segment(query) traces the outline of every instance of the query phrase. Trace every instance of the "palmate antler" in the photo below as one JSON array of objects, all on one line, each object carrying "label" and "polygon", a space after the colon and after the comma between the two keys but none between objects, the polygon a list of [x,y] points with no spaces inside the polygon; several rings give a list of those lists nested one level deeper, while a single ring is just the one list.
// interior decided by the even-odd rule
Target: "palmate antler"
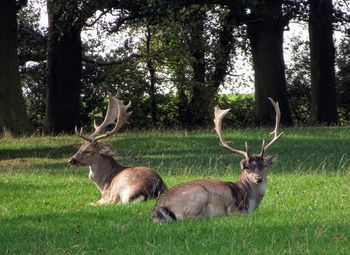
[{"label": "palmate antler", "polygon": [[[219,138],[220,142],[220,146],[221,146],[232,153],[240,154],[244,156],[246,160],[250,157],[249,153],[248,146],[247,142],[245,142],[246,151],[235,149],[228,145],[228,143],[223,139],[222,134],[222,121],[223,119],[230,110],[231,109],[225,109],[223,110],[215,106],[214,111],[214,116],[215,130]],[[266,145],[265,144],[265,140],[263,140],[262,145],[262,149],[259,156],[263,156],[264,152],[269,148],[282,136],[283,132],[279,133],[278,134],[278,130],[280,122],[281,114],[278,102],[273,101],[273,99],[269,97],[268,98],[273,105],[276,113],[276,119],[275,128],[273,132],[270,134],[274,134],[274,136],[272,140]]]},{"label": "palmate antler", "polygon": [[[95,130],[89,137],[83,136],[81,128],[79,133],[76,127],[75,133],[80,137],[86,140],[91,142],[99,140],[110,136],[118,132],[121,127],[126,123],[128,118],[132,112],[127,112],[128,108],[132,105],[130,101],[126,106],[123,101],[118,99],[118,94],[114,96],[109,92],[108,93],[109,102],[108,106],[104,121],[98,126],[94,120],[94,126]],[[113,129],[103,134],[101,134],[109,125],[114,125]]]},{"label": "palmate antler", "polygon": [[246,143],[245,141],[246,149],[245,151],[235,149],[229,146],[222,136],[222,121],[223,119],[230,110],[230,109],[221,110],[220,108],[216,107],[214,107],[214,116],[215,116],[214,120],[215,126],[215,130],[219,137],[220,142],[220,146],[233,153],[241,154],[242,155],[247,159],[249,158],[249,153],[247,141]]}]

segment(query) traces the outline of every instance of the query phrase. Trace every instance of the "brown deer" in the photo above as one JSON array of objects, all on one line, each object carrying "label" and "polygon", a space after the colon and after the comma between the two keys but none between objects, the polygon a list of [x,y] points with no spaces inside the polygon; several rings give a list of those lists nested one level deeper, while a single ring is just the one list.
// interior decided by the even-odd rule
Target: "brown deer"
[{"label": "brown deer", "polygon": [[278,103],[269,98],[274,107],[276,112],[276,122],[274,131],[270,134],[274,134],[273,139],[266,145],[263,139],[261,152],[257,155],[250,155],[246,141],[246,151],[231,148],[223,138],[221,132],[223,119],[230,109],[222,110],[217,107],[214,108],[215,120],[214,118],[215,129],[220,141],[220,145],[231,153],[241,154],[244,158],[240,163],[241,173],[239,180],[236,182],[227,182],[219,180],[200,179],[187,182],[177,185],[167,191],[159,198],[153,211],[152,217],[154,222],[162,222],[189,219],[202,219],[215,216],[221,216],[242,213],[249,213],[255,210],[259,205],[266,191],[267,175],[266,170],[267,166],[271,165],[277,161],[277,156],[264,156],[264,152],[268,149],[281,137],[282,133],[278,133],[279,124],[281,115]]},{"label": "brown deer", "polygon": [[[95,130],[88,138],[82,134],[82,128],[79,133],[76,127],[75,131],[77,135],[85,140],[85,142],[76,153],[67,162],[73,166],[89,166],[90,170],[89,177],[95,183],[102,194],[101,200],[91,204],[95,205],[115,203],[120,204],[126,204],[130,202],[136,202],[145,200],[149,198],[156,198],[166,190],[167,188],[161,177],[153,170],[142,166],[132,167],[125,167],[116,162],[113,157],[114,153],[109,145],[100,142],[101,139],[106,138],[116,133],[126,122],[131,113],[126,111],[132,104],[124,105],[123,101],[118,99],[118,95],[114,96],[108,92],[109,102],[107,112],[104,120],[99,127],[94,121]],[[103,134],[101,134],[104,129],[113,125],[113,129]]]}]

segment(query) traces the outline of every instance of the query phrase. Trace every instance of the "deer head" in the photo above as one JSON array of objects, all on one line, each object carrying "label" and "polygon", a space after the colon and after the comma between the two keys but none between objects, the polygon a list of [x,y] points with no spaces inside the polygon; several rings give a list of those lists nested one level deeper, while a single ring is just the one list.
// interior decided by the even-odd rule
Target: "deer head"
[{"label": "deer head", "polygon": [[[95,131],[91,135],[87,137],[83,135],[83,131],[82,127],[78,133],[77,126],[75,129],[76,134],[80,137],[86,141],[73,156],[69,159],[68,163],[75,166],[91,166],[95,162],[102,156],[109,157],[113,157],[114,153],[111,147],[108,145],[101,143],[100,140],[108,137],[118,132],[121,127],[126,123],[128,118],[132,112],[127,112],[127,110],[131,105],[131,103],[124,105],[123,101],[118,99],[118,93],[115,97],[110,93],[108,93],[109,102],[107,111],[105,117],[104,121],[98,126],[94,120],[94,125]],[[112,130],[103,133],[105,129],[110,126],[113,126]]]},{"label": "deer head", "polygon": [[222,120],[230,110],[230,109],[221,110],[220,108],[216,107],[214,109],[214,113],[215,117],[214,121],[215,125],[215,130],[219,138],[220,142],[220,146],[232,153],[241,155],[245,158],[240,162],[240,166],[242,171],[242,178],[246,179],[252,183],[258,184],[266,180],[266,168],[277,161],[277,156],[264,156],[265,151],[266,151],[282,136],[283,132],[279,134],[278,130],[280,122],[281,115],[279,106],[278,102],[273,101],[271,97],[268,98],[274,107],[276,113],[275,128],[273,132],[271,132],[274,136],[270,142],[266,146],[264,139],[262,143],[262,148],[260,153],[256,155],[250,155],[247,142],[245,142],[245,150],[234,149],[233,147],[229,146],[222,136]]}]

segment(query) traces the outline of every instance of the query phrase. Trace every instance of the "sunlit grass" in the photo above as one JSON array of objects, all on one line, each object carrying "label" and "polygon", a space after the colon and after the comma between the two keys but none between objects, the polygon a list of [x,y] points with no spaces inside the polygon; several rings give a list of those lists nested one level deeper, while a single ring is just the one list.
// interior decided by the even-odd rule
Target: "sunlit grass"
[{"label": "sunlit grass", "polygon": [[[257,211],[250,215],[215,218],[207,220],[182,222],[159,225],[152,223],[150,215],[155,201],[123,206],[110,206],[93,207],[88,204],[100,198],[95,185],[88,179],[88,168],[70,168],[66,162],[81,144],[81,139],[72,136],[36,137],[15,139],[7,138],[0,140],[0,254],[189,254],[348,254],[350,245],[350,135],[349,128],[323,128],[286,129],[284,137],[271,149],[271,154],[279,155],[279,162],[269,170],[268,192]],[[162,175],[169,186],[191,179],[204,177],[217,178],[229,181],[236,180],[239,175],[239,156],[231,155],[219,147],[217,138],[213,131],[190,132],[171,131],[167,132],[126,132],[109,140],[117,152],[117,160],[124,165],[145,165],[154,168]],[[225,132],[225,137],[232,142],[232,146],[242,148],[246,139],[253,151],[259,152],[262,138],[266,138],[269,130],[251,129]]]}]

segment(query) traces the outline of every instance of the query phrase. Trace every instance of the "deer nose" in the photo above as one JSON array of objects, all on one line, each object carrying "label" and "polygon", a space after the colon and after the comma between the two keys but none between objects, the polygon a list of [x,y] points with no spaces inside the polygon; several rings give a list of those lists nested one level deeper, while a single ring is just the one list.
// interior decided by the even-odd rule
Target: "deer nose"
[{"label": "deer nose", "polygon": [[256,179],[258,183],[261,183],[263,181],[263,177],[262,176],[258,176]]},{"label": "deer nose", "polygon": [[77,163],[76,159],[73,157],[72,157],[68,160],[68,164],[73,165]]}]

